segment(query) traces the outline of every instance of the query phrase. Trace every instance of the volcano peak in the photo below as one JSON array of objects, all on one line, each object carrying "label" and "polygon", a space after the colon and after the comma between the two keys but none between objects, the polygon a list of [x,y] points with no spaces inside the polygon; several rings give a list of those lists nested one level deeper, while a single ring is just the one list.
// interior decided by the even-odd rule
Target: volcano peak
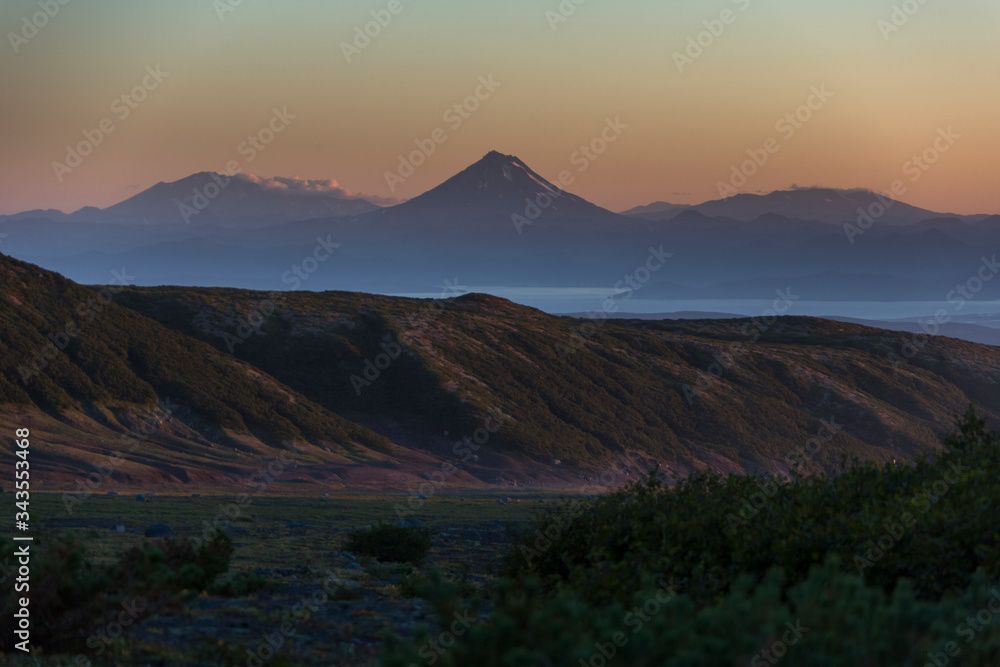
[{"label": "volcano peak", "polygon": [[490,150],[482,158],[434,188],[404,203],[381,212],[381,218],[398,216],[402,219],[441,219],[457,217],[469,219],[501,216],[508,219],[513,214],[522,213],[528,203],[548,202],[544,207],[544,215],[586,219],[617,220],[618,216],[568,192],[539,175],[516,156]]}]

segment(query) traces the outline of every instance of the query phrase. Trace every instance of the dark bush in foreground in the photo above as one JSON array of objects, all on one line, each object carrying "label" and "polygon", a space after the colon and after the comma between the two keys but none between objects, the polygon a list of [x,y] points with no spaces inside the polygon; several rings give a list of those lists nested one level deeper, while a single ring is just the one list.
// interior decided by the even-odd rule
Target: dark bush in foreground
[{"label": "dark bush in foreground", "polygon": [[862,575],[866,582],[891,592],[900,578],[912,579],[917,597],[934,601],[946,593],[963,593],[977,569],[993,579],[1000,577],[1000,533],[997,529],[997,509],[1000,504],[1000,439],[971,410],[957,422],[957,430],[945,439],[945,450],[935,458],[923,456],[908,465],[856,465],[837,476],[819,475],[807,478],[721,476],[699,472],[670,489],[654,479],[587,502],[571,502],[542,513],[521,534],[505,561],[505,574],[515,579],[536,575],[547,589],[570,588],[593,602],[626,602],[647,575],[677,579],[689,595],[702,602],[713,601],[728,590],[737,577],[745,574],[759,582],[772,566],[782,566],[790,586],[804,580],[811,567],[836,554],[846,571]]},{"label": "dark bush in foreground", "polygon": [[256,573],[236,572],[224,579],[218,579],[205,589],[211,594],[226,597],[244,597],[260,591],[270,589],[275,585],[262,575]]},{"label": "dark bush in foreground", "polygon": [[[217,576],[228,569],[232,548],[229,537],[217,532],[211,539],[197,547],[185,538],[168,538],[155,542],[146,542],[123,553],[115,563],[99,564],[88,559],[85,545],[74,534],[64,534],[33,542],[31,549],[31,570],[30,591],[18,593],[10,580],[3,586],[0,601],[3,617],[2,649],[10,652],[15,642],[13,616],[19,598],[26,595],[30,598],[31,645],[48,649],[85,651],[90,655],[101,655],[111,641],[171,601],[196,595],[210,585]],[[3,541],[0,545],[0,561],[16,570],[15,545]]]},{"label": "dark bush in foreground", "polygon": [[432,538],[430,529],[419,527],[403,527],[381,522],[376,526],[359,529],[351,532],[345,545],[346,550],[357,555],[366,556],[385,562],[404,562],[419,564],[424,560],[431,545]]},{"label": "dark bush in foreground", "polygon": [[[473,609],[461,609],[455,592],[440,589],[435,600],[441,620],[440,632],[419,634],[411,645],[390,641],[381,663],[385,667],[434,664],[438,667],[593,667],[608,666],[763,667],[779,663],[783,667],[888,667],[956,664],[984,667],[1000,665],[1000,619],[989,607],[1000,610],[1000,593],[980,575],[963,595],[940,602],[918,601],[911,585],[903,581],[888,597],[880,588],[866,585],[859,576],[843,573],[841,564],[834,562],[814,569],[804,581],[788,589],[779,571],[773,570],[756,586],[750,576],[737,578],[730,592],[713,605],[701,606],[682,592],[652,581],[626,603],[592,606],[574,590],[549,594],[533,578],[517,589],[505,583],[499,587],[490,618],[479,618]],[[973,617],[985,610],[990,620],[981,625]]]},{"label": "dark bush in foreground", "polygon": [[504,562],[489,618],[479,619],[463,604],[457,588],[439,582],[426,592],[440,614],[440,631],[405,645],[392,643],[383,660],[385,667],[427,663],[447,667],[541,666],[662,665],[759,667],[772,664],[833,667],[960,664],[986,667],[1000,664],[1000,538],[995,516],[1000,499],[1000,438],[970,409],[945,441],[945,451],[901,466],[856,465],[840,475],[790,479],[697,474],[669,489],[654,478],[593,500],[571,501],[540,513],[517,537]]},{"label": "dark bush in foreground", "polygon": [[155,542],[146,542],[125,552],[117,564],[116,577],[127,583],[131,591],[153,596],[158,594],[192,596],[208,588],[218,576],[227,571],[233,551],[230,538],[222,533],[216,533],[213,538],[196,547],[189,539],[169,537]]}]

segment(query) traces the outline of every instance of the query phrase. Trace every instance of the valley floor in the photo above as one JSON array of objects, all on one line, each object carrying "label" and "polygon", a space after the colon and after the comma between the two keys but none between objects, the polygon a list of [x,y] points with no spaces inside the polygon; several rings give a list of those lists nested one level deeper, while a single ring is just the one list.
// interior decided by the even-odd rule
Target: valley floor
[{"label": "valley floor", "polygon": [[[73,530],[84,537],[94,560],[107,559],[142,540],[145,529],[153,523],[165,523],[180,536],[198,537],[207,525],[220,524],[232,538],[235,549],[229,573],[255,573],[269,582],[266,589],[235,597],[204,594],[187,604],[163,610],[132,628],[124,638],[104,648],[100,641],[90,642],[96,648],[82,657],[96,664],[168,665],[292,665],[357,666],[373,664],[382,647],[386,629],[408,638],[422,625],[434,630],[437,622],[429,604],[411,591],[416,573],[439,569],[448,579],[463,580],[470,589],[481,586],[491,577],[491,567],[507,545],[507,527],[530,519],[533,507],[557,497],[537,494],[505,495],[481,494],[439,496],[420,501],[406,518],[419,520],[436,533],[427,561],[418,568],[405,564],[382,564],[343,552],[342,547],[347,531],[382,521],[398,522],[397,506],[406,506],[406,497],[367,496],[255,497],[242,506],[237,496],[152,496],[142,503],[130,495],[101,495],[67,506],[60,494],[35,494],[31,503],[41,532]],[[0,664],[87,665],[76,656],[35,656],[30,659],[6,656]],[[306,608],[310,613],[282,635],[282,618],[291,611]]]}]

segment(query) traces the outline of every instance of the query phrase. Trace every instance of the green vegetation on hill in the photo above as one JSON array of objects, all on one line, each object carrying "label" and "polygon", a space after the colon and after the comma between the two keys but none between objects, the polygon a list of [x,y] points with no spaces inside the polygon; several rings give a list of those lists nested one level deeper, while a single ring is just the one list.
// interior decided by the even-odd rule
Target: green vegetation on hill
[{"label": "green vegetation on hill", "polygon": [[[177,288],[129,288],[120,295],[119,302],[176,330],[229,351],[334,412],[380,429],[397,419],[422,425],[415,434],[429,439],[448,431],[455,440],[474,433],[498,409],[507,417],[488,443],[542,461],[558,458],[567,464],[602,462],[621,452],[641,452],[682,473],[707,465],[715,470],[783,470],[785,458],[822,434],[822,445],[804,464],[808,471],[835,470],[843,453],[881,462],[912,457],[921,449],[936,447],[950,415],[976,400],[989,420],[1000,418],[1000,349],[948,339],[932,339],[908,364],[893,365],[904,339],[897,333],[811,318],[787,317],[776,320],[663,321],[583,320],[550,316],[491,296],[472,294],[436,302],[340,292],[264,294],[245,290]],[[371,366],[400,340],[408,343],[383,370]],[[258,323],[255,332],[234,345],[230,336],[250,321]]]},{"label": "green vegetation on hill", "polygon": [[[453,395],[443,389],[437,375],[416,355],[399,347],[397,333],[389,319],[393,315],[431,318],[439,311],[431,306],[382,297],[347,293],[264,293],[232,289],[168,288],[128,288],[118,296],[117,301],[179,332],[213,345],[216,349],[250,363],[330,410],[343,415],[374,415],[419,421],[435,433],[467,431],[479,425]],[[387,366],[379,356],[388,354],[391,361]]]},{"label": "green vegetation on hill", "polygon": [[168,399],[190,410],[197,427],[223,428],[256,435],[274,448],[299,438],[343,449],[357,449],[358,444],[373,448],[387,448],[386,439],[332,413],[229,355],[169,329],[118,304],[120,287],[87,289],[48,271],[5,257],[0,257],[0,338],[4,345],[0,358],[0,403],[27,405],[46,411],[86,410],[91,405],[122,405],[155,406],[157,399]]},{"label": "green vegetation on hill", "polygon": [[[210,447],[209,438],[239,448],[241,436],[276,448],[296,439],[329,449],[331,460],[385,458],[371,450],[391,452],[391,442],[455,459],[454,443],[468,437],[491,450],[549,463],[606,465],[614,456],[638,454],[682,476],[699,469],[746,472],[787,471],[789,457],[807,450],[804,472],[835,471],[843,454],[877,462],[908,459],[937,445],[950,415],[975,400],[990,423],[1000,423],[1000,349],[933,337],[907,363],[896,363],[905,338],[897,333],[817,319],[662,321],[584,320],[552,316],[493,297],[474,294],[443,300],[419,300],[339,292],[265,293],[234,289],[101,287],[85,288],[31,265],[0,256],[0,338],[0,403],[44,410],[51,416],[73,413],[120,430],[124,412],[138,412],[165,398],[184,407],[179,419],[198,436],[196,447]],[[207,455],[200,465],[212,465],[213,452],[182,450]],[[67,430],[78,429],[78,420],[65,418]],[[99,440],[86,445],[91,453],[103,446]],[[61,465],[71,475],[72,455]]]}]

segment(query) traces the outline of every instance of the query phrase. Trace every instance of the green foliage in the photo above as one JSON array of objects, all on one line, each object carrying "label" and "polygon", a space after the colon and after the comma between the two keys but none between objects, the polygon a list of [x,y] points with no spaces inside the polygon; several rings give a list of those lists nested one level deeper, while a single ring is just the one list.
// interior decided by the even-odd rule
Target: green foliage
[{"label": "green foliage", "polygon": [[456,634],[449,622],[463,603],[456,587],[439,582],[423,594],[438,605],[442,633],[452,633],[447,650],[442,635],[425,634],[409,644],[393,643],[382,664],[399,667],[438,655],[439,665],[583,665],[615,662],[631,665],[772,665],[762,650],[771,650],[792,626],[810,629],[788,646],[782,665],[919,665],[961,654],[961,665],[1000,665],[1000,532],[996,530],[995,504],[1000,497],[1000,437],[970,408],[945,440],[946,450],[936,457],[922,456],[908,466],[856,464],[837,476],[779,478],[696,475],[670,489],[654,476],[610,495],[544,509],[518,536],[503,565],[505,576],[496,587],[491,617]]},{"label": "green foliage", "polygon": [[517,545],[506,557],[505,573],[515,578],[537,575],[547,588],[571,588],[596,603],[619,600],[638,588],[645,574],[676,578],[699,601],[708,602],[727,592],[738,576],[748,575],[758,582],[776,562],[784,569],[791,585],[803,580],[811,567],[836,554],[847,569],[863,575],[867,583],[889,590],[903,577],[911,579],[920,598],[937,600],[944,593],[965,590],[977,568],[992,577],[1000,576],[1000,535],[996,530],[994,502],[1000,497],[1000,450],[998,439],[970,409],[946,441],[947,451],[933,460],[924,454],[908,465],[857,464],[838,476],[818,475],[790,480],[779,477],[722,476],[699,472],[670,488],[654,477],[590,502],[546,509],[520,534]]},{"label": "green foliage", "polygon": [[158,540],[145,542],[140,546],[131,548],[119,559],[116,576],[132,583],[132,589],[149,596],[155,596],[158,592],[196,594],[208,588],[216,578],[228,569],[233,549],[230,538],[224,533],[217,531],[211,539],[197,546],[187,538],[169,537]]},{"label": "green foliage", "polygon": [[[383,298],[339,293],[286,293],[268,296],[281,303],[254,334],[235,344],[224,335],[237,329],[238,317],[257,310],[264,294],[244,290],[183,288],[131,288],[120,294],[119,302],[183,334],[205,341],[221,352],[230,353],[264,371],[328,409],[340,413],[377,413],[422,422],[435,431],[469,432],[479,426],[467,408],[441,387],[441,379],[412,351],[392,349],[399,332],[392,324],[391,315],[382,305]],[[385,353],[384,344],[396,355],[388,366],[379,370],[379,378],[356,389],[350,377],[366,378],[365,363]]]},{"label": "green foliage", "polygon": [[397,585],[400,596],[404,598],[414,598],[419,596],[423,593],[428,581],[427,575],[419,571],[414,571],[408,575],[403,576]]},{"label": "green foliage", "polygon": [[273,587],[273,583],[263,576],[257,573],[249,573],[240,571],[232,574],[224,579],[218,579],[205,589],[211,594],[223,597],[244,597]]},{"label": "green foliage", "polygon": [[468,599],[480,595],[485,592],[469,579],[467,568],[463,568],[458,579],[452,580],[446,580],[440,570],[436,568],[428,573],[415,570],[401,579],[397,585],[400,595],[405,598],[412,598],[438,594],[439,589],[446,584],[449,591],[459,598]]},{"label": "green foliage", "polygon": [[390,640],[380,665],[388,667],[433,663],[442,667],[543,667],[618,664],[636,667],[735,665],[757,667],[779,663],[788,667],[856,667],[860,665],[922,665],[951,647],[960,651],[960,664],[987,667],[1000,661],[1000,617],[980,627],[967,622],[1000,595],[980,574],[962,595],[937,602],[919,600],[905,579],[889,595],[855,575],[843,573],[843,566],[834,560],[812,569],[804,580],[789,588],[780,570],[770,570],[758,584],[750,576],[738,577],[730,591],[711,604],[699,604],[690,596],[650,582],[624,602],[593,606],[576,590],[548,593],[536,579],[528,578],[521,587],[500,584],[488,619],[462,603],[453,588],[440,587],[432,596],[441,621],[440,631],[419,633],[411,644]]},{"label": "green foliage", "polygon": [[[302,438],[352,450],[356,443],[379,449],[388,447],[387,439],[331,413],[222,351],[172,330],[121,305],[127,296],[126,288],[89,289],[55,274],[7,257],[0,257],[0,294],[12,302],[0,309],[0,372],[0,403],[33,404],[43,410],[83,409],[92,404],[153,406],[159,398],[168,398],[184,408],[184,418],[199,430],[225,428],[241,433],[251,432],[273,447]],[[21,370],[29,369],[34,361],[42,368],[25,382]]]},{"label": "green foliage", "polygon": [[[0,259],[0,291],[11,305],[0,310],[0,403],[31,404],[48,411],[128,403],[148,406],[166,396],[191,411],[181,418],[200,432],[222,428],[255,435],[272,446],[303,439],[348,456],[362,447],[388,452],[390,440],[359,424],[421,426],[420,436],[471,437],[486,424],[500,424],[489,435],[487,447],[511,450],[537,460],[561,459],[566,465],[607,462],[613,455],[635,450],[684,470],[720,455],[747,469],[781,469],[785,455],[804,445],[831,418],[844,427],[808,465],[812,471],[833,470],[840,453],[881,462],[911,457],[919,448],[937,445],[943,419],[975,399],[992,421],[1000,418],[1000,392],[996,391],[1000,353],[994,348],[935,336],[908,363],[894,364],[902,341],[900,334],[811,318],[783,317],[767,326],[756,320],[651,321],[583,320],[551,316],[482,294],[443,300],[417,300],[338,292],[261,293],[247,290],[163,287],[104,290],[84,288],[53,273],[5,257]],[[43,353],[52,357],[27,385],[17,369]],[[60,350],[52,342],[70,323],[79,331]],[[374,359],[391,354],[391,363],[372,367]]]},{"label": "green foliage", "polygon": [[370,557],[385,562],[409,563],[416,564],[423,562],[432,543],[432,533],[430,529],[422,527],[404,527],[382,522],[374,526],[351,531],[344,546],[347,551],[358,555]]},{"label": "green foliage", "polygon": [[[10,650],[14,644],[13,615],[21,596],[27,594],[32,622],[32,645],[61,650],[99,649],[106,645],[107,632],[100,633],[109,623],[117,619],[122,626],[133,626],[171,600],[193,596],[209,587],[216,578],[228,569],[232,549],[230,538],[218,531],[210,539],[196,547],[187,539],[170,537],[157,541],[147,541],[126,551],[113,563],[101,563],[88,560],[85,544],[71,532],[47,539],[37,539],[32,543],[30,592],[15,593],[13,585],[5,585],[0,593],[0,609],[4,615],[2,649]],[[15,547],[22,544],[5,541],[0,543],[0,561],[7,567],[16,568]]]},{"label": "green foliage", "polygon": [[[173,329],[213,345],[221,353],[231,353],[223,334],[230,332],[267,297],[280,301],[257,332],[232,349],[232,354],[261,369],[328,410],[367,423],[419,425],[427,436],[447,432],[457,441],[487,424],[499,423],[484,446],[512,450],[537,460],[561,459],[565,465],[605,462],[615,454],[637,451],[685,470],[706,450],[750,469],[782,470],[785,456],[801,447],[831,418],[842,427],[805,466],[811,471],[834,470],[841,453],[883,463],[938,445],[947,416],[976,400],[990,419],[1000,418],[1000,393],[996,392],[1000,354],[995,348],[941,338],[932,338],[908,364],[893,365],[902,341],[899,334],[813,318],[783,317],[769,326],[753,320],[650,321],[646,320],[584,320],[551,316],[492,297],[472,294],[436,302],[340,292],[264,294],[245,290],[186,288],[129,288],[116,298],[124,305]],[[370,365],[381,354],[397,355],[376,374]]]}]

